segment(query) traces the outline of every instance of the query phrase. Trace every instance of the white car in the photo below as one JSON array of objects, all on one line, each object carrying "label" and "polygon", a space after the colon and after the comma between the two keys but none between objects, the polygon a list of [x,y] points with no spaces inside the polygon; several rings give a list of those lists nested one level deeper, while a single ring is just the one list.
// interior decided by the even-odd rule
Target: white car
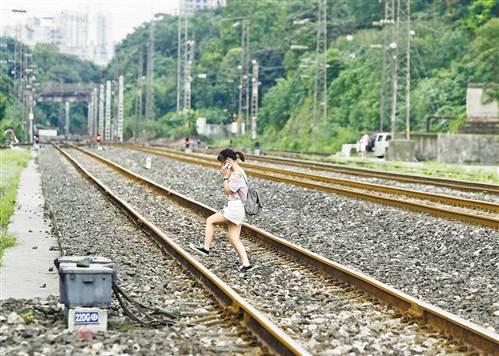
[{"label": "white car", "polygon": [[391,134],[389,133],[378,133],[370,137],[369,142],[367,146],[367,150],[368,152],[372,152],[374,156],[381,158],[383,158],[385,154],[386,150],[386,149],[389,145],[389,141],[391,140]]}]

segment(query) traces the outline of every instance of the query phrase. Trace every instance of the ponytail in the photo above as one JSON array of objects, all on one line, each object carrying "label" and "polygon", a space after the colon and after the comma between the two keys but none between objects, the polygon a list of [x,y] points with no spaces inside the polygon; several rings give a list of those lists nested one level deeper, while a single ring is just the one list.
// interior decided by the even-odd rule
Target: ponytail
[{"label": "ponytail", "polygon": [[245,160],[244,154],[242,152],[238,151],[235,152],[236,156],[238,156],[241,161],[244,162]]},{"label": "ponytail", "polygon": [[235,152],[233,150],[229,149],[223,149],[219,154],[217,158],[218,161],[223,162],[228,158],[230,158],[233,160],[237,160],[238,158],[242,161],[245,161],[245,158],[243,153],[239,151]]}]

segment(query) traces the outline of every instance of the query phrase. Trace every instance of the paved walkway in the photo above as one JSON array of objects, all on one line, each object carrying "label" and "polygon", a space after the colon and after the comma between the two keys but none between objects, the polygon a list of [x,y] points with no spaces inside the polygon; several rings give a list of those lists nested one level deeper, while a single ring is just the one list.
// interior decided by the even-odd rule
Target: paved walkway
[{"label": "paved walkway", "polygon": [[5,250],[0,271],[0,299],[12,298],[24,298],[45,297],[51,295],[58,295],[58,275],[54,272],[49,272],[49,268],[53,266],[53,261],[59,254],[57,249],[50,251],[51,246],[57,247],[56,240],[50,235],[49,219],[44,219],[44,200],[41,188],[41,177],[35,162],[31,160],[26,169],[22,170],[17,197],[16,208],[8,228],[9,232],[16,236],[16,246]]}]

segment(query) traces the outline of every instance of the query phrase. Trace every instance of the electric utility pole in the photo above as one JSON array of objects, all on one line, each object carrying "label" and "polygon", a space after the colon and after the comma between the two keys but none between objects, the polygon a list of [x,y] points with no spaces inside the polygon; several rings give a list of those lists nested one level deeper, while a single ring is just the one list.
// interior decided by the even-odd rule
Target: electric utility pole
[{"label": "electric utility pole", "polygon": [[328,104],[327,87],[327,0],[319,0],[317,31],[316,54],[316,58],[315,63],[316,67],[314,85],[313,115],[312,118],[312,130],[315,130],[319,119],[325,123],[327,119]]},{"label": "electric utility pole", "polygon": [[104,136],[104,140],[106,141],[110,141],[111,137],[111,81],[107,79],[106,83],[106,87],[105,110],[105,119]]},{"label": "electric utility pole", "polygon": [[251,138],[256,141],[257,135],[257,130],[258,108],[258,104],[259,70],[258,62],[254,59],[252,62],[253,67],[252,78],[252,84],[251,107],[251,117],[252,121],[251,134]]},{"label": "electric utility pole", "polygon": [[137,86],[135,100],[135,116],[134,135],[134,139],[137,140],[139,133],[139,125],[142,120],[143,109],[142,104],[143,106],[143,98],[142,94],[143,88],[143,69],[144,65],[143,61],[144,55],[143,47],[141,46],[139,53],[138,63],[137,80]]},{"label": "electric utility pole", "polygon": [[241,125],[241,134],[245,135],[246,131],[246,127],[248,123],[249,113],[249,57],[250,53],[249,33],[250,29],[249,20],[245,18],[246,19],[242,19],[241,44],[241,49],[240,68],[241,72],[240,76],[239,109],[239,118]]},{"label": "electric utility pole", "polygon": [[385,102],[389,96],[391,101],[390,109],[391,137],[395,138],[399,122],[399,118],[403,118],[405,129],[405,138],[410,140],[410,108],[411,102],[410,98],[411,68],[411,38],[413,34],[411,27],[411,0],[385,0],[385,15],[382,21],[384,42],[383,46],[384,56],[382,76],[382,94],[380,106],[380,128],[383,129],[383,121],[386,114]]},{"label": "electric utility pole", "polygon": [[118,96],[117,115],[117,119],[116,138],[119,142],[123,142],[123,116],[124,94],[124,79],[123,75],[120,75],[118,81]]},{"label": "electric utility pole", "polygon": [[184,23],[184,18],[181,8],[178,15],[178,36],[177,41],[178,39],[177,46],[177,84],[176,91],[177,97],[176,108],[176,112],[180,114],[181,108],[182,97],[183,87],[183,51],[185,34],[183,29]]},{"label": "electric utility pole", "polygon": [[146,75],[146,89],[145,112],[145,120],[149,120],[154,118],[153,85],[153,69],[154,37],[153,32],[154,24],[154,20],[150,23],[149,36],[147,43],[147,52]]},{"label": "electric utility pole", "polygon": [[99,90],[99,97],[98,101],[99,109],[99,117],[98,134],[102,137],[104,134],[104,130],[105,124],[104,126],[105,114],[105,92],[104,85],[100,83]]},{"label": "electric utility pole", "polygon": [[191,73],[192,73],[193,51],[194,41],[192,40],[185,41],[184,54],[184,62],[183,93],[183,109],[185,125],[188,126],[189,120],[189,116],[191,109],[191,82],[192,78]]},{"label": "electric utility pole", "polygon": [[94,112],[93,105],[94,105],[93,98],[93,90],[92,93],[89,95],[87,103],[87,122],[88,134],[89,136],[93,136],[93,124],[94,126],[93,119],[93,110]]},{"label": "electric utility pole", "polygon": [[98,98],[98,90],[97,88],[93,88],[92,96],[93,98],[93,111],[92,115],[93,121],[93,130],[91,134],[92,136],[96,136],[98,129],[98,109],[99,105]]},{"label": "electric utility pole", "polygon": [[189,28],[188,24],[190,12],[184,3],[179,10],[178,21],[177,67],[177,113],[183,113],[184,119],[184,126],[188,128],[189,122],[189,116],[191,109],[191,93],[192,67],[194,56],[194,40],[189,38]]}]

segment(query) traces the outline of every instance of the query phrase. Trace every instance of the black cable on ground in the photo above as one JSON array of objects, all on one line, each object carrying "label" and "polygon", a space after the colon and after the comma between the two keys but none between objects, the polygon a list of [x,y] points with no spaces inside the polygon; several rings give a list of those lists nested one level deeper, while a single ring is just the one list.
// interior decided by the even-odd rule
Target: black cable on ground
[{"label": "black cable on ground", "polygon": [[[166,311],[156,308],[152,308],[141,303],[133,299],[120,288],[117,284],[113,282],[113,291],[117,298],[119,303],[123,310],[125,315],[142,325],[150,327],[163,326],[170,326],[175,324],[176,315]],[[130,308],[126,305],[125,301],[136,307],[135,308],[142,314],[143,318],[141,318],[132,312]],[[159,315],[167,317],[163,319],[155,318],[154,315]]]}]

